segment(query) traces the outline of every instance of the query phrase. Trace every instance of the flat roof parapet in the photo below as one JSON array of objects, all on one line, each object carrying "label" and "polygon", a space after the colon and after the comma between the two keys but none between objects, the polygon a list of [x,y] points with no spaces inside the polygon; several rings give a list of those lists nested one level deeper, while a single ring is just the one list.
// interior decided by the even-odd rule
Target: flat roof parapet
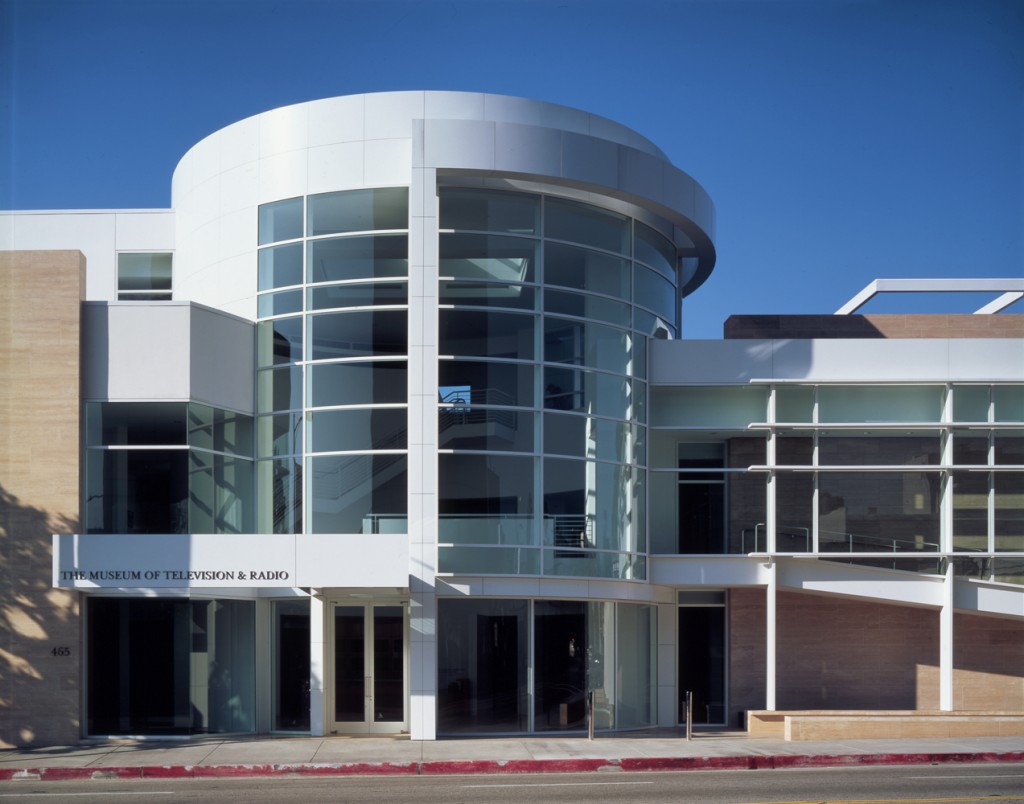
[{"label": "flat roof parapet", "polygon": [[724,339],[828,339],[993,338],[1024,338],[1024,314],[983,315],[969,314],[869,314],[819,315],[732,315],[724,323]]}]

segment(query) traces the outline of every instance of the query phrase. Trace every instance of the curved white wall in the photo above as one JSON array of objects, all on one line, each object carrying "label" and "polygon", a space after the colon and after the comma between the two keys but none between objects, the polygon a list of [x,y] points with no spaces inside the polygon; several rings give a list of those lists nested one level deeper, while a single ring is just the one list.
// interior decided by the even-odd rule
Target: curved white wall
[{"label": "curved white wall", "polygon": [[[414,170],[465,171],[480,175],[522,178],[564,185],[630,202],[662,216],[677,227],[680,242],[692,239],[702,257],[696,287],[713,267],[713,207],[705,191],[691,177],[671,165],[657,146],[628,128],[584,111],[531,100],[478,93],[421,91],[345,96],[280,108],[240,121],[205,138],[184,155],[174,174],[171,197],[177,220],[175,278],[176,298],[205,303],[251,319],[255,317],[257,209],[260,204],[299,195],[378,186],[414,186]],[[411,216],[417,215],[417,198],[411,198]]]}]

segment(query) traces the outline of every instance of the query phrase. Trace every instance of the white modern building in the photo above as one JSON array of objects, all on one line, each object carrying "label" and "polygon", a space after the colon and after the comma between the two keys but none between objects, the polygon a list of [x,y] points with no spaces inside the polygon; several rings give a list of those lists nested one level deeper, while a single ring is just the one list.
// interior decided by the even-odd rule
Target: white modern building
[{"label": "white modern building", "polygon": [[179,161],[169,209],[0,212],[0,371],[5,389],[0,484],[5,635],[4,743],[31,744],[99,737],[224,733],[407,734],[416,738],[586,731],[589,692],[597,731],[677,726],[689,690],[697,724],[736,728],[749,710],[1024,711],[1024,316],[998,312],[1024,289],[1007,280],[969,288],[1005,296],[975,315],[735,317],[720,342],[678,340],[681,301],[708,279],[715,262],[713,205],[704,189],[640,134],[593,114],[540,102],[485,94],[423,91],[340,97],[271,110],[209,135]]}]

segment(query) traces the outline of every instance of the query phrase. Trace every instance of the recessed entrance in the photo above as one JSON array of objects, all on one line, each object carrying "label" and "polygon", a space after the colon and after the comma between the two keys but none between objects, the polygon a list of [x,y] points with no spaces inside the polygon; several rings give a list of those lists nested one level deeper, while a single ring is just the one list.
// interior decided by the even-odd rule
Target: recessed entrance
[{"label": "recessed entrance", "polygon": [[407,654],[406,645],[407,615],[405,606],[400,603],[351,604],[334,602],[332,606],[333,616],[333,673],[332,732],[348,734],[392,734],[408,731],[407,699]]}]

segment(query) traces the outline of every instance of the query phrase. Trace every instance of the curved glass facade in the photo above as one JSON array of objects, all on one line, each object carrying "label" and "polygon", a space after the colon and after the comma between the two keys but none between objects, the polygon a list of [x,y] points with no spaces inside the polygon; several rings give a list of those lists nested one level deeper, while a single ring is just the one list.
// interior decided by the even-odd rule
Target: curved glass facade
[{"label": "curved glass facade", "polygon": [[646,579],[645,464],[647,337],[660,330],[675,335],[677,302],[674,244],[654,229],[623,214],[588,204],[540,194],[451,187],[440,188],[438,426],[439,571],[460,574],[505,574],[595,577],[636,580]]},{"label": "curved glass facade", "polygon": [[405,532],[406,528],[408,317],[408,189],[382,188],[318,194],[262,205],[259,216],[257,360],[257,522],[260,533],[356,533]]}]

